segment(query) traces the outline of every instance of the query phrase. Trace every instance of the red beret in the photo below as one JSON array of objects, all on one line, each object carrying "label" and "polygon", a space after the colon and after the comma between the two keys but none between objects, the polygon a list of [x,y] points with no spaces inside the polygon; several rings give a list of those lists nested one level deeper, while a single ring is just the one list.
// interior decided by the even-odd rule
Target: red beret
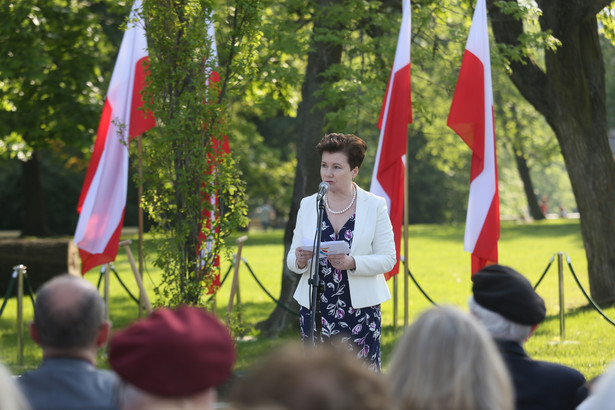
[{"label": "red beret", "polygon": [[147,392],[163,396],[185,396],[195,394],[223,383],[231,374],[235,356],[235,349],[228,330],[212,315],[199,308],[193,307],[182,307],[175,310],[163,308],[156,310],[148,317],[133,324],[124,330],[116,333],[111,340],[109,350],[109,364],[122,379]]}]

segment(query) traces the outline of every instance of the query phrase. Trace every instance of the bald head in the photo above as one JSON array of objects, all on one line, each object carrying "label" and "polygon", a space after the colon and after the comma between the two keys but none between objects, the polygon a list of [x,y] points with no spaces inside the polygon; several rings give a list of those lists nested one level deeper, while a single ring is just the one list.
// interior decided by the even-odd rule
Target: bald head
[{"label": "bald head", "polygon": [[54,278],[44,284],[38,292],[34,312],[34,323],[38,336],[38,342],[43,348],[66,349],[76,349],[89,348],[96,344],[98,333],[104,321],[104,303],[97,290],[92,284],[82,278],[65,274]]}]

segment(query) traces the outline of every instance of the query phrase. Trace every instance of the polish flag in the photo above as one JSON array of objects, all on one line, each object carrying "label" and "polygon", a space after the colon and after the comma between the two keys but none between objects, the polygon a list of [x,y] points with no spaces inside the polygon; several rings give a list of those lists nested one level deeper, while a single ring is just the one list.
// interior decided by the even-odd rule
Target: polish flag
[{"label": "polish flag", "polygon": [[399,272],[399,262],[404,203],[405,164],[407,145],[408,124],[412,123],[411,86],[410,81],[410,50],[411,28],[411,8],[409,0],[402,0],[403,15],[401,25],[394,62],[379,118],[378,127],[381,130],[370,189],[371,192],[386,199],[389,214],[393,228],[397,257],[397,262],[392,270],[384,276],[388,279]]},{"label": "polish flag", "polygon": [[472,275],[486,266],[497,262],[498,258],[497,243],[500,235],[499,204],[492,87],[488,30],[487,16],[485,0],[478,0],[465,50],[447,123],[466,143],[472,151],[471,177],[464,244],[464,249],[472,254]]},{"label": "polish flag", "polygon": [[140,17],[141,0],[136,0],[131,11],[129,26],[124,35],[109,86],[98,130],[93,152],[83,186],[77,209],[80,214],[75,234],[74,241],[78,247],[82,262],[82,274],[96,266],[115,260],[118,248],[125,209],[128,177],[128,139],[137,136],[153,127],[156,123],[153,115],[140,110],[143,104],[140,92],[145,87],[147,56],[147,41],[143,23]]},{"label": "polish flag", "polygon": [[[212,87],[221,80],[219,74],[215,69],[217,62],[217,49],[215,35],[215,29],[212,17],[207,18],[208,35],[211,49],[210,60],[206,62],[205,67],[206,73],[208,77],[207,86]],[[228,143],[228,139],[225,135],[220,142],[212,135],[212,151],[208,154],[207,161],[209,165],[208,173],[215,174],[216,170],[216,166],[221,160],[223,156],[230,153],[230,147]],[[203,200],[211,204],[211,210],[203,209],[201,216],[204,227],[211,230],[215,222],[219,217],[218,207],[219,209],[218,195],[214,191],[213,195],[204,195]],[[199,237],[199,247],[197,251],[199,262],[199,267],[203,272],[207,265],[207,260],[211,254],[214,243],[214,239],[211,233],[208,238],[201,230]],[[214,294],[220,286],[220,255],[215,255],[212,262],[213,274],[212,282],[207,289],[207,294]],[[216,226],[213,230],[216,234],[220,229]]]}]

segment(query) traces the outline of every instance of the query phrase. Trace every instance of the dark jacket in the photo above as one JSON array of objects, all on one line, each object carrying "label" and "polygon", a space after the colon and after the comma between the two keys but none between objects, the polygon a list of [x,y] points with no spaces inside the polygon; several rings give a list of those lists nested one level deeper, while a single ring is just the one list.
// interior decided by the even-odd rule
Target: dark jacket
[{"label": "dark jacket", "polygon": [[585,377],[577,370],[560,364],[533,360],[528,356],[521,345],[517,342],[496,340],[498,347],[511,374],[515,388],[516,410],[523,410],[572,410],[588,396],[588,390],[585,385]]}]

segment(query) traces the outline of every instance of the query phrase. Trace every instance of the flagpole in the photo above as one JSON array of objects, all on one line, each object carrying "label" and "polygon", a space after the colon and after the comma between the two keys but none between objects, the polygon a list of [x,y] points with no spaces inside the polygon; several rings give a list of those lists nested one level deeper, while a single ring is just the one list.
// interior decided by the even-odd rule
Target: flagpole
[{"label": "flagpole", "polygon": [[[138,189],[138,264],[138,272],[142,281],[144,268],[143,267],[144,263],[143,248],[143,217],[142,202],[141,200],[143,192],[142,175],[142,144],[141,135],[139,135],[137,139],[138,139],[138,173],[139,180]],[[142,314],[143,300],[143,294],[140,298],[139,309],[139,318]]]},{"label": "flagpole", "polygon": [[408,246],[408,214],[409,216],[408,207],[409,200],[408,185],[408,162],[407,158],[408,152],[408,138],[406,133],[406,158],[404,170],[404,211],[403,220],[404,222],[403,227],[404,249],[404,327],[407,327],[408,323],[409,302],[408,299],[408,273],[409,269]]},{"label": "flagpole", "polygon": [[398,315],[398,275],[394,275],[392,279],[393,279],[393,333],[395,334],[397,329]]}]

